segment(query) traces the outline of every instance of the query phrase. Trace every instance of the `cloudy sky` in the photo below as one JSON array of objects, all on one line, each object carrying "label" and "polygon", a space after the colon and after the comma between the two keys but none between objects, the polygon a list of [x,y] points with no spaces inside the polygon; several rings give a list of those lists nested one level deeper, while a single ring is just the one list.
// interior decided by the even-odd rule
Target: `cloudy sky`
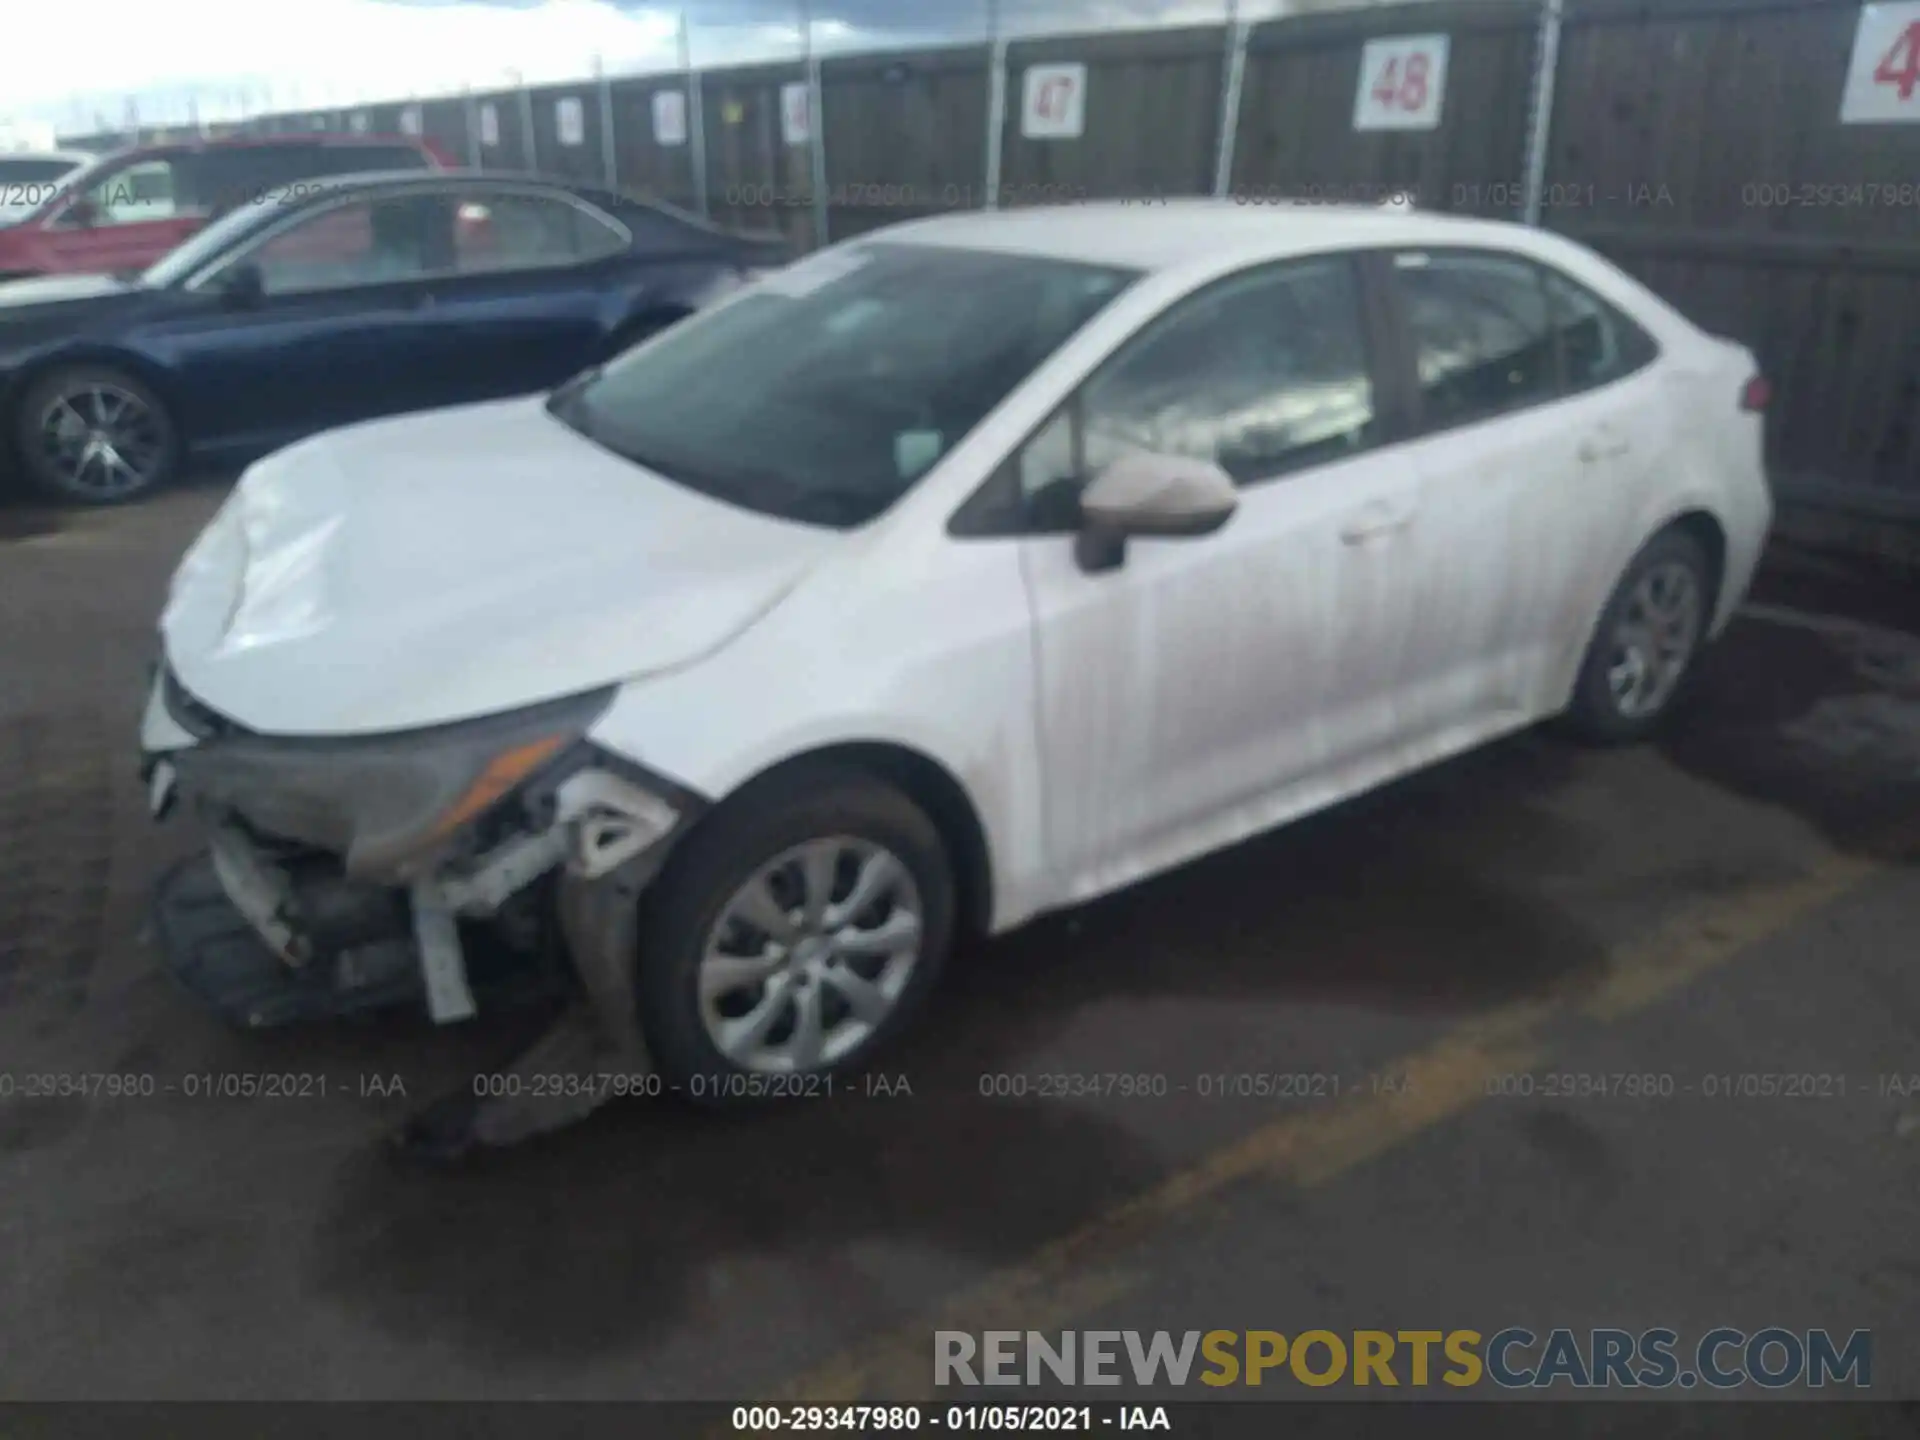
[{"label": "cloudy sky", "polygon": [[[190,100],[206,120],[267,109],[320,107],[502,84],[516,71],[533,83],[587,74],[597,54],[615,74],[675,65],[678,10],[643,0],[73,0],[12,0],[49,18],[45,24],[7,22],[6,85],[0,88],[0,124],[51,124],[68,133],[127,121],[130,100],[143,124],[178,123],[188,118]],[[814,43],[822,52],[985,35],[992,0],[812,0]],[[696,63],[717,64],[796,53],[802,0],[685,0]],[[1231,0],[999,0],[1003,27],[1015,33],[1220,20]],[[1242,0],[1245,14],[1277,12],[1289,0]]]}]

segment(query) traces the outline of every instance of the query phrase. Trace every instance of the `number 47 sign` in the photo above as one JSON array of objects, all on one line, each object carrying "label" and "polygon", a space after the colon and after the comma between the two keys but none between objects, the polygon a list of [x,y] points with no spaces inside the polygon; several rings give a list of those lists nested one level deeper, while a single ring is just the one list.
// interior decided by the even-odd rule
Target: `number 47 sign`
[{"label": "number 47 sign", "polygon": [[1848,125],[1920,121],[1920,0],[1901,0],[1897,3],[1870,4],[1862,7],[1842,103],[1841,120]]},{"label": "number 47 sign", "polygon": [[1442,116],[1450,37],[1439,34],[1376,39],[1366,43],[1362,55],[1353,121],[1355,130],[1430,130],[1438,127]]}]

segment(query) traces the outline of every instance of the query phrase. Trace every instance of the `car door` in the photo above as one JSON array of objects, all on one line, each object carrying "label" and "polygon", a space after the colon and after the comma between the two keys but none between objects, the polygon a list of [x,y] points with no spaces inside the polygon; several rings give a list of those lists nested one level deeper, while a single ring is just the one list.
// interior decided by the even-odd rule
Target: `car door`
[{"label": "car door", "polygon": [[1621,463],[1630,435],[1607,416],[1608,402],[1566,391],[1554,305],[1542,270],[1527,257],[1502,252],[1444,249],[1400,252],[1393,259],[1394,292],[1404,330],[1418,438],[1411,447],[1425,486],[1425,521],[1418,537],[1417,571],[1425,578],[1409,650],[1414,662],[1404,699],[1415,728],[1429,735],[1463,739],[1535,718],[1556,703],[1552,692],[1570,636],[1584,642],[1591,571],[1616,549],[1610,531],[1620,510],[1606,502],[1605,469]]},{"label": "car door", "polygon": [[145,340],[180,376],[189,434],[240,450],[254,450],[332,426],[436,404],[433,380],[425,370],[435,353],[423,340],[434,281],[448,263],[447,206],[429,196],[402,191],[342,199],[296,212],[188,284],[216,296],[243,266],[258,270],[262,293],[159,322]]},{"label": "car door", "polygon": [[189,157],[181,153],[134,157],[104,172],[46,223],[42,252],[50,268],[62,273],[116,273],[145,268],[203,226],[207,215],[193,204],[185,183]]},{"label": "car door", "polygon": [[[1048,852],[1067,894],[1089,896],[1334,798],[1399,739],[1395,700],[1418,586],[1404,558],[1420,512],[1419,476],[1404,450],[1389,444],[1400,421],[1372,357],[1380,344],[1355,256],[1337,254],[1248,271],[1181,301],[1124,346],[1016,456],[1017,482],[1042,533],[1023,541],[1023,566],[1035,618]],[[1120,568],[1089,574],[1079,566],[1063,501],[1111,459],[1132,449],[1215,460],[1238,482],[1240,506],[1223,530],[1202,539],[1132,541]]]},{"label": "car door", "polygon": [[608,262],[626,251],[627,237],[615,221],[563,192],[482,182],[447,188],[453,223],[453,264],[431,287],[430,331],[422,339],[433,355],[430,381],[441,404],[486,400],[550,389],[599,359],[621,303]]}]

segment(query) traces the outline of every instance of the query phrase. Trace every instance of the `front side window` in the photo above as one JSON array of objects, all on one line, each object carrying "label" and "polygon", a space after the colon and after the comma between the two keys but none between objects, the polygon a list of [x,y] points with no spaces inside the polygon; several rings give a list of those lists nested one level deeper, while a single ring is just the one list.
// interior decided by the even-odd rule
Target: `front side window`
[{"label": "front side window", "polygon": [[176,162],[172,159],[156,159],[134,163],[118,169],[90,186],[83,192],[82,203],[85,207],[86,224],[93,228],[109,227],[171,219],[180,212],[176,202]]},{"label": "front side window", "polygon": [[301,293],[413,280],[451,271],[453,260],[453,205],[450,197],[439,194],[401,194],[334,206],[321,210],[234,256],[232,263],[257,265],[267,294]]},{"label": "front side window", "polygon": [[477,191],[458,196],[456,239],[458,267],[463,272],[569,265],[603,258],[626,249],[625,237],[607,221],[560,197],[522,193]]},{"label": "front side window", "polygon": [[556,417],[605,447],[680,483],[731,503],[780,517],[846,529],[867,522],[894,503],[1069,338],[1138,277],[1133,271],[1028,256],[905,244],[874,243],[831,250],[772,276],[734,299],[625,354],[593,379],[557,392],[549,406]]},{"label": "front side window", "polygon": [[1436,429],[1469,423],[1527,405],[1547,402],[1559,394],[1554,336],[1540,274],[1528,261],[1481,254],[1415,253],[1396,256],[1395,276],[1415,357],[1424,424]]},{"label": "front side window", "polygon": [[1237,278],[1186,301],[1129,344],[1084,389],[1080,409],[1085,444],[1078,463],[1085,479],[1131,449],[1213,461],[1243,486],[1353,453],[1375,442],[1377,418],[1355,269],[1347,257],[1295,262]]}]

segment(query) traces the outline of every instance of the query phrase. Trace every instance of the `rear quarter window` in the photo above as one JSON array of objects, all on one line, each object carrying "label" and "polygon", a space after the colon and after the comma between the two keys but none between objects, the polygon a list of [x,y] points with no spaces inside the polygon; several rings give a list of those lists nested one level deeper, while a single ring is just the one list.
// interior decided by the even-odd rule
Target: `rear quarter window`
[{"label": "rear quarter window", "polygon": [[1638,371],[1659,355],[1658,343],[1642,328],[1617,309],[1562,273],[1547,268],[1543,273],[1550,317],[1558,345],[1565,389],[1571,393],[1606,384]]}]

